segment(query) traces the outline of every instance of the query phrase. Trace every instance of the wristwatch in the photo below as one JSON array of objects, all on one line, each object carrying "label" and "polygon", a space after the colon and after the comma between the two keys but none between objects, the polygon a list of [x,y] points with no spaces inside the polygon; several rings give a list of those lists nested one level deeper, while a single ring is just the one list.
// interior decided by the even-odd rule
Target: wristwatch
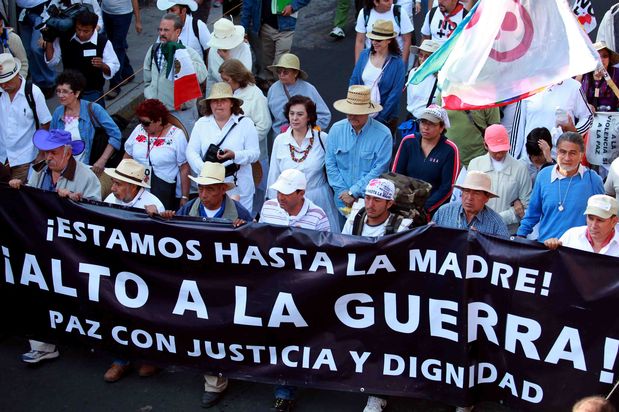
[{"label": "wristwatch", "polygon": [[348,193],[349,196],[354,197],[354,196],[351,190],[349,190]]}]

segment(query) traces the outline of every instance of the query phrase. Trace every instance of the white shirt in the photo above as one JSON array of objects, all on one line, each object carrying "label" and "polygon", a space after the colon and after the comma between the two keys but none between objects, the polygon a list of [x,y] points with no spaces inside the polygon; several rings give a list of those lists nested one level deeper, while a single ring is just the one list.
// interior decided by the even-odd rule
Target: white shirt
[{"label": "white shirt", "polygon": [[[208,44],[211,38],[211,34],[207,26],[203,21],[199,20],[197,25],[198,29],[198,37],[196,37],[193,26],[193,16],[188,14],[178,39],[184,45],[193,49],[202,57],[205,51],[209,48]],[[157,36],[156,43],[160,43],[159,35]]]},{"label": "white shirt", "polygon": [[606,180],[604,185],[605,191],[607,195],[615,197],[619,200],[619,157],[611,163],[609,173]]},{"label": "white shirt", "polygon": [[271,128],[272,122],[270,111],[268,105],[268,100],[261,90],[255,84],[248,84],[247,87],[237,89],[233,92],[234,96],[243,100],[241,107],[245,116],[250,118],[253,121],[257,131],[260,144],[260,160],[268,160],[267,140],[267,136]]},{"label": "white shirt", "polygon": [[144,208],[149,205],[154,205],[159,213],[163,212],[165,210],[164,206],[159,199],[148,191],[143,188],[142,187],[136,195],[134,199],[129,202],[125,202],[115,197],[114,193],[111,193],[105,198],[104,202],[106,203],[119,205],[127,207],[140,208]]},{"label": "white shirt", "polygon": [[[382,224],[373,226],[367,223],[367,216],[365,216],[363,228],[361,235],[363,236],[376,237],[380,237],[385,235],[386,226],[389,221],[389,216]],[[355,217],[361,208],[360,206],[355,212],[351,212],[342,230],[342,234],[352,235],[353,230],[353,226]],[[407,218],[403,218],[400,225],[397,230],[397,233],[407,230],[412,223],[412,220]]]},{"label": "white shirt", "polygon": [[133,158],[144,166],[152,166],[155,174],[163,180],[169,183],[174,183],[179,171],[180,166],[187,162],[186,156],[187,140],[182,130],[173,125],[166,134],[158,138],[157,136],[151,136],[147,138],[148,134],[139,123],[125,143],[125,151]]},{"label": "white shirt", "polygon": [[[108,40],[104,46],[102,60],[110,69],[110,74],[106,75],[103,71],[101,72],[105,80],[111,79],[118,71],[120,67],[120,64],[116,54],[110,41]],[[56,38],[53,43],[53,55],[49,62],[45,56],[46,63],[51,67],[56,66],[61,60],[62,54],[59,42],[59,38]],[[72,40],[76,40],[79,44],[91,43],[96,46],[98,38],[98,34],[96,29],[90,39],[86,41],[81,41],[75,33],[71,39]]]},{"label": "white shirt", "polygon": [[[37,150],[33,144],[32,140],[35,130],[35,123],[32,111],[26,99],[25,92],[25,79],[21,76],[22,82],[19,90],[14,96],[13,101],[10,101],[9,94],[3,90],[0,94],[0,159],[3,163],[7,158],[11,166],[16,166],[28,163],[34,160],[37,154]],[[32,88],[32,92],[39,121],[41,125],[51,122],[52,118],[47,106],[45,98],[39,88],[33,84]]]},{"label": "white shirt", "polygon": [[[560,240],[563,246],[594,253],[593,249],[586,236],[586,232],[587,226],[580,226],[578,227],[570,228],[561,236]],[[611,241],[597,253],[610,256],[619,257],[619,233],[616,229],[614,235]]]},{"label": "white shirt", "polygon": [[278,201],[274,199],[269,200],[265,202],[262,208],[259,222],[264,223],[285,226],[295,227],[330,232],[330,226],[328,218],[324,211],[310,200],[305,197],[303,206],[296,216],[291,216],[283,209],[279,205]]},{"label": "white shirt", "polygon": [[131,13],[133,12],[132,0],[101,0],[101,7],[102,11],[108,14],[115,15],[121,15]]},{"label": "white shirt", "polygon": [[450,13],[444,14],[438,7],[435,11],[431,22],[429,21],[430,15],[432,10],[429,10],[425,17],[421,32],[425,36],[430,36],[432,40],[442,45],[442,44],[446,42],[453,32],[464,18],[465,9],[459,2],[456,7],[460,7],[461,8],[455,15],[447,17]]},{"label": "white shirt", "polygon": [[[373,7],[370,11],[367,24],[365,24],[364,9],[360,10],[357,19],[355,29],[356,33],[364,33],[371,32],[374,22],[380,19],[393,21],[394,31],[399,34],[396,39],[400,48],[403,49],[403,43],[402,35],[404,34],[413,33],[414,27],[408,15],[404,10],[400,10],[400,25],[397,24],[393,11],[393,4],[389,11],[382,13],[378,13]],[[366,36],[365,44],[365,48],[370,48],[372,42]]]},{"label": "white shirt", "polygon": [[[236,175],[237,179],[236,188],[227,192],[229,196],[240,195],[240,202],[248,211],[252,212],[253,196],[255,190],[252,172],[251,163],[256,162],[260,155],[257,131],[251,119],[245,118],[239,121],[239,116],[233,114],[221,130],[212,115],[202,117],[196,122],[191,134],[186,153],[187,159],[191,168],[196,175],[200,172],[204,163],[202,159],[211,144],[218,144],[235,123],[237,124],[228,134],[225,140],[220,146],[221,150],[229,149],[235,152],[234,163],[241,166]],[[225,181],[234,182],[233,176],[228,176]]]},{"label": "white shirt", "polygon": [[[422,112],[427,106],[430,95],[437,79],[435,75],[427,76],[421,83],[414,85],[416,84],[409,83],[418,68],[416,68],[410,71],[407,83],[407,111],[412,114],[415,118],[419,118]],[[436,103],[436,98],[439,92],[437,87],[431,103]]]},{"label": "white shirt", "polygon": [[[72,118],[70,121],[65,117],[64,121],[65,123],[64,130],[70,133],[73,141],[82,140],[81,135],[79,129],[79,117]],[[84,152],[83,152],[78,155],[74,155],[75,159],[81,162],[83,158]],[[83,163],[88,163],[87,161]]]},{"label": "white shirt", "polygon": [[[213,47],[209,49],[208,56],[208,62],[207,85],[206,96],[210,95],[210,90],[213,84],[217,82],[222,82],[222,79],[219,70],[224,61],[222,57],[217,53],[218,49]],[[252,63],[251,50],[249,44],[243,41],[239,46],[229,50],[231,59],[238,59],[250,72],[252,69]]]}]

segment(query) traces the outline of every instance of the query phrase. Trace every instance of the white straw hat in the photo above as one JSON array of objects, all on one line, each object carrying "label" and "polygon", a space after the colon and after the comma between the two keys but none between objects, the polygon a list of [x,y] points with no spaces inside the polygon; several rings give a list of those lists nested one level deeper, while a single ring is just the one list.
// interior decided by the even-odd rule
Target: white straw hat
[{"label": "white straw hat", "polygon": [[146,182],[149,180],[145,173],[145,167],[140,163],[133,159],[122,159],[116,168],[107,168],[104,170],[106,174],[115,179],[146,188],[150,188],[150,184]]},{"label": "white straw hat", "polygon": [[483,191],[487,193],[491,198],[500,197],[492,191],[492,184],[491,179],[489,175],[483,172],[479,171],[469,171],[463,183],[459,185],[457,184],[453,185],[453,187],[461,189],[465,189]]},{"label": "white straw hat", "polygon": [[371,91],[369,87],[360,85],[354,85],[349,87],[346,99],[337,100],[334,104],[334,108],[342,113],[354,115],[360,115],[376,113],[382,111],[382,106],[379,104],[371,101]]},{"label": "white straw hat", "polygon": [[227,190],[233,189],[235,187],[234,183],[225,181],[225,166],[220,163],[210,162],[206,161],[203,165],[199,175],[196,177],[190,176],[188,177],[197,184],[202,186],[218,184],[227,184]]},{"label": "white straw hat", "polygon": [[210,41],[208,42],[208,46],[218,49],[227,50],[233,49],[238,46],[244,41],[245,31],[244,27],[240,25],[235,25],[232,21],[225,18],[221,18],[214,23],[213,30]]}]

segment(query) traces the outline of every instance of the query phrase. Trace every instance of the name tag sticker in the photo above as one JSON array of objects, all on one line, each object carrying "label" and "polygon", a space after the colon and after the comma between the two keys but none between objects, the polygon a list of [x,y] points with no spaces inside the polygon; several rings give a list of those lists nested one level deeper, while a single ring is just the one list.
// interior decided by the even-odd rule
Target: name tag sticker
[{"label": "name tag sticker", "polygon": [[84,57],[95,57],[96,55],[96,49],[86,49],[88,50],[84,50]]}]

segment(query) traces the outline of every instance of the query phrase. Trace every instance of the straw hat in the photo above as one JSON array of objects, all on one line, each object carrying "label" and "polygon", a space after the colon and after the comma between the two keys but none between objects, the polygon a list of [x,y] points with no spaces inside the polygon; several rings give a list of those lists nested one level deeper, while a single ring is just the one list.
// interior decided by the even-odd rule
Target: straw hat
[{"label": "straw hat", "polygon": [[232,21],[225,18],[221,18],[214,23],[213,30],[210,41],[208,42],[208,46],[218,49],[227,50],[233,49],[238,46],[244,41],[245,31],[244,27],[240,25],[235,25]]},{"label": "straw hat", "polygon": [[146,183],[148,178],[145,172],[145,167],[140,163],[133,159],[122,159],[116,168],[107,168],[103,171],[112,178],[115,179],[132,184],[146,188],[150,188],[150,184]]},{"label": "straw hat", "polygon": [[371,91],[369,87],[360,85],[354,85],[349,87],[346,99],[337,100],[334,104],[335,109],[345,114],[358,115],[370,114],[379,112],[383,109],[381,105],[371,101]]},{"label": "straw hat", "polygon": [[398,35],[395,31],[391,20],[387,20],[379,19],[374,22],[372,28],[371,32],[366,33],[366,37],[373,40],[386,40],[394,38]]},{"label": "straw hat", "polygon": [[166,11],[176,5],[184,5],[189,7],[192,12],[194,12],[199,8],[195,0],[157,0],[157,7],[159,10]]},{"label": "straw hat", "polygon": [[491,198],[500,197],[492,191],[492,184],[491,179],[489,175],[483,172],[479,171],[469,171],[466,176],[464,182],[460,185],[453,185],[454,188],[474,190],[483,191],[487,193]]},{"label": "straw hat", "polygon": [[607,44],[605,42],[601,41],[602,42],[597,42],[593,44],[594,48],[598,51],[605,49],[609,52],[610,63],[608,65],[613,66],[619,63],[619,54],[609,48]]},{"label": "straw hat", "polygon": [[0,83],[5,83],[9,81],[18,75],[21,67],[21,64],[19,60],[13,57],[13,55],[9,53],[2,53],[0,56],[0,67],[3,67],[0,71]]},{"label": "straw hat", "polygon": [[299,77],[304,80],[308,78],[307,73],[300,68],[300,62],[299,58],[295,55],[291,53],[286,53],[281,56],[278,62],[274,65],[268,66],[268,70],[269,69],[275,72],[277,71],[277,68],[282,68],[293,69],[299,71]]},{"label": "straw hat", "polygon": [[238,101],[241,106],[243,104],[243,100],[233,95],[232,87],[227,83],[223,82],[219,82],[214,84],[213,83],[209,96],[202,100],[201,102],[207,102],[208,100],[223,99],[234,99]]},{"label": "straw hat", "polygon": [[235,188],[234,183],[225,181],[225,167],[222,163],[207,162],[203,165],[199,175],[196,177],[190,176],[188,177],[197,184],[202,186],[218,184],[227,184],[227,191]]}]

